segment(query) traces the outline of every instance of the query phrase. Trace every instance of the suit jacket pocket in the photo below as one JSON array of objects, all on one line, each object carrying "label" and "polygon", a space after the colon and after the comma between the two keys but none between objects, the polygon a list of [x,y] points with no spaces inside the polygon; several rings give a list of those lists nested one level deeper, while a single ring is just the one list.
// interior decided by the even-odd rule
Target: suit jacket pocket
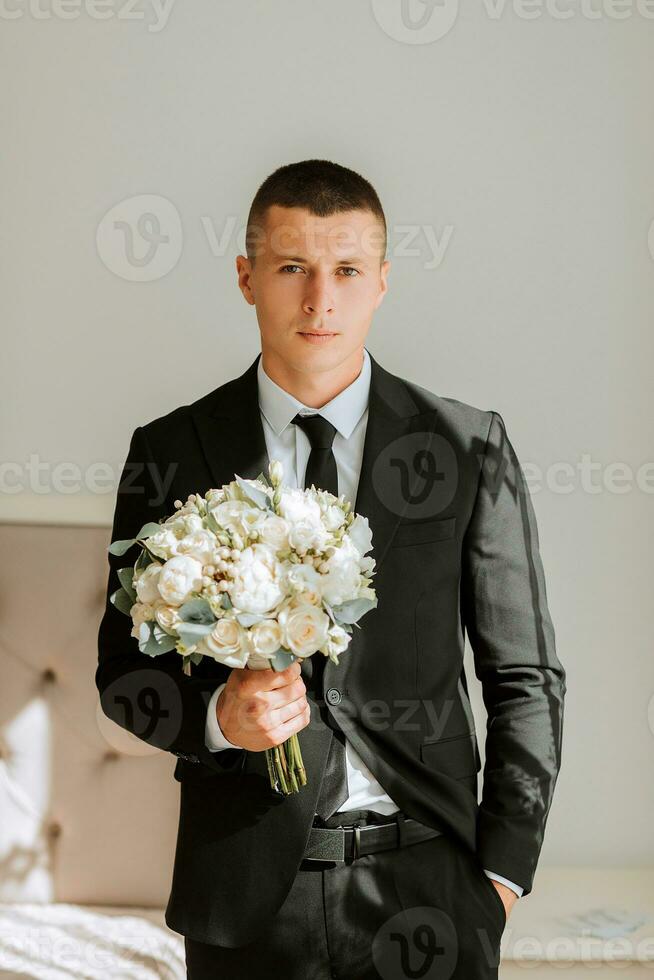
[{"label": "suit jacket pocket", "polygon": [[480,768],[480,759],[478,751],[475,731],[456,736],[447,737],[436,740],[424,739],[420,747],[420,754],[421,760],[434,769],[456,779],[468,780],[476,775]]},{"label": "suit jacket pocket", "polygon": [[445,518],[445,519],[408,522],[399,524],[392,538],[391,547],[399,547],[433,542],[450,539],[455,535],[456,517]]}]

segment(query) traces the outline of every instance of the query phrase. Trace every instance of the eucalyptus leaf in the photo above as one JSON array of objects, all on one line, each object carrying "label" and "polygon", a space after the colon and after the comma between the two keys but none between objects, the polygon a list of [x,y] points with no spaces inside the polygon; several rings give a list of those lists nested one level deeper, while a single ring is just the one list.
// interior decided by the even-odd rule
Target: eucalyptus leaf
[{"label": "eucalyptus leaf", "polygon": [[265,484],[265,485],[270,487],[271,485],[266,475],[262,472],[261,471],[255,479]]},{"label": "eucalyptus leaf", "polygon": [[297,659],[293,653],[282,647],[281,646],[270,660],[271,668],[276,671],[282,671],[292,664]]},{"label": "eucalyptus leaf", "polygon": [[331,606],[323,599],[322,604],[326,612],[331,620],[337,625],[337,621],[335,615]]},{"label": "eucalyptus leaf", "polygon": [[250,627],[268,618],[268,616],[260,614],[241,612],[236,614],[237,621],[245,628]]},{"label": "eucalyptus leaf", "polygon": [[155,623],[153,629],[153,635],[159,647],[160,652],[168,652],[174,649],[176,645],[176,637],[175,637],[168,633],[157,623]]},{"label": "eucalyptus leaf", "polygon": [[196,665],[202,662],[203,657],[202,653],[195,652],[190,655],[190,660],[192,664]]},{"label": "eucalyptus leaf", "polygon": [[134,604],[130,597],[121,586],[121,587],[110,596],[111,603],[122,613],[130,617],[130,609]]},{"label": "eucalyptus leaf", "polygon": [[134,566],[134,570],[142,571],[144,569],[155,560],[151,553],[146,548],[142,548]]},{"label": "eucalyptus leaf", "polygon": [[157,533],[161,530],[161,525],[156,522],[149,522],[144,525],[136,536],[137,540],[149,537]]},{"label": "eucalyptus leaf", "polygon": [[175,628],[185,647],[192,646],[211,632],[213,628],[213,623],[208,624],[184,622],[176,624]]},{"label": "eucalyptus leaf", "polygon": [[152,622],[141,623],[139,630],[139,650],[148,656],[155,657],[167,651],[160,646],[155,637],[153,629],[154,625]]},{"label": "eucalyptus leaf", "polygon": [[203,598],[194,598],[186,602],[180,607],[179,612],[180,618],[186,623],[214,624],[217,620],[207,600]]},{"label": "eucalyptus leaf", "polygon": [[270,499],[265,492],[258,489],[245,482],[242,478],[237,475],[235,477],[238,484],[244,494],[250,501],[261,509],[265,510],[270,509],[271,505]]},{"label": "eucalyptus leaf", "polygon": [[371,609],[377,607],[377,599],[372,599],[364,597],[352,599],[333,607],[333,612],[337,622],[341,625],[348,623],[355,623],[367,612]]},{"label": "eucalyptus leaf", "polygon": [[126,568],[119,569],[117,573],[118,578],[124,590],[131,599],[133,604],[136,602],[137,596],[133,585],[134,567],[124,567]]},{"label": "eucalyptus leaf", "polygon": [[206,529],[210,531],[217,536],[221,534],[226,533],[224,528],[221,527],[212,512],[208,511],[203,519],[203,523]]},{"label": "eucalyptus leaf", "polygon": [[229,596],[227,592],[222,592],[222,604],[224,608],[228,610],[233,608],[233,605]]},{"label": "eucalyptus leaf", "polygon": [[133,538],[131,539],[124,539],[113,542],[109,545],[108,550],[109,553],[115,556],[123,556],[137,541]]}]

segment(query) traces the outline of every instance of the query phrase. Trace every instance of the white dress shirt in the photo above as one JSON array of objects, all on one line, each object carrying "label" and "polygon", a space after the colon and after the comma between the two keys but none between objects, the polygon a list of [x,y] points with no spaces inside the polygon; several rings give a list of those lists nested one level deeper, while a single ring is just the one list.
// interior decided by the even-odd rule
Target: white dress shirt
[{"label": "white dress shirt", "polygon": [[[371,370],[368,352],[364,347],[362,370],[354,381],[318,410],[306,406],[274,382],[263,369],[263,358],[259,359],[257,374],[260,409],[268,457],[283,463],[284,484],[303,488],[305,471],[311,447],[306,432],[290,422],[296,414],[319,414],[333,424],[336,430],[332,447],[338,471],[338,490],[354,505],[358,485],[368,413],[368,402]],[[347,739],[345,743],[348,796],[338,813],[353,809],[373,809],[388,816],[400,808],[387,794]],[[210,700],[206,717],[205,744],[210,751],[219,751],[228,748],[240,748],[224,737],[217,720],[216,703],[225,684],[220,684]],[[506,884],[520,896],[524,889],[502,876],[485,869],[488,876]]]}]

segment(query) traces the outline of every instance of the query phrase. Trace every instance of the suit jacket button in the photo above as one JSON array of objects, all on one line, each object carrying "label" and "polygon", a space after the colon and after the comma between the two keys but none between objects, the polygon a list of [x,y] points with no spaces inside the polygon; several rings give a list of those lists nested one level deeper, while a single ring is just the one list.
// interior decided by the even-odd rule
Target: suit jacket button
[{"label": "suit jacket button", "polygon": [[338,689],[334,688],[330,688],[326,693],[327,702],[331,705],[335,705],[339,704],[342,699],[342,694]]}]

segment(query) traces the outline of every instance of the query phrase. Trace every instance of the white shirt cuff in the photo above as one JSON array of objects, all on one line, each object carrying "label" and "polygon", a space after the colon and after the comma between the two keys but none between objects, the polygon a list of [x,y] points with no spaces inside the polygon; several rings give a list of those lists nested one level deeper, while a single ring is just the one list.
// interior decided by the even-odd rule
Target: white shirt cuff
[{"label": "white shirt cuff", "polygon": [[224,735],[217,720],[216,708],[217,702],[221,692],[226,685],[226,682],[217,687],[212,696],[209,702],[207,711],[205,727],[205,745],[210,751],[214,752],[230,748],[242,748],[233,744]]},{"label": "white shirt cuff", "polygon": [[522,896],[524,889],[523,887],[516,884],[505,877],[490,871],[484,869],[485,874],[489,877],[498,881],[504,884],[515,892],[520,897]]}]

